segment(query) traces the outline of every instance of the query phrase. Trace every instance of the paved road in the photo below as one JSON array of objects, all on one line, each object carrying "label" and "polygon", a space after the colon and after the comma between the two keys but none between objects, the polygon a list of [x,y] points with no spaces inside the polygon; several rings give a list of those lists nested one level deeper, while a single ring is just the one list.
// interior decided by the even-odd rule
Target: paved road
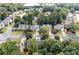
[{"label": "paved road", "polygon": [[13,35],[11,34],[12,30],[12,26],[10,26],[7,30],[7,31],[1,34],[0,35],[0,42],[3,41],[5,41],[9,38],[13,39],[20,38],[23,36],[21,35]]},{"label": "paved road", "polygon": [[[1,34],[0,35],[0,42],[3,41],[7,40],[9,38],[13,39],[20,38],[23,36],[21,35],[13,35],[11,34],[13,26],[13,23],[8,29],[7,27],[7,31]],[[18,10],[17,12],[15,12],[11,15],[12,17],[16,15],[15,14],[19,12]],[[8,19],[7,18],[7,20],[8,20]]]},{"label": "paved road", "polygon": [[12,30],[10,26],[8,29],[7,27],[7,31],[1,34],[0,35],[0,41],[3,41],[9,38]]}]

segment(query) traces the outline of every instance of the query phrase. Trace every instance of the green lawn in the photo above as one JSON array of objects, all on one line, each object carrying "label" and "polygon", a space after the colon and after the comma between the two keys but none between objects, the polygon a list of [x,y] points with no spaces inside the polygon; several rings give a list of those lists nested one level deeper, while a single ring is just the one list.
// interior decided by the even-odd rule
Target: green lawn
[{"label": "green lawn", "polygon": [[11,31],[13,32],[11,34],[15,35],[19,35],[23,34],[23,31],[17,31],[19,30],[15,31]]},{"label": "green lawn", "polygon": [[58,35],[60,36],[61,35],[61,31],[59,31],[55,34]]},{"label": "green lawn", "polygon": [[7,31],[7,30],[8,29],[4,28],[0,30],[0,33],[3,33]]},{"label": "green lawn", "polygon": [[6,32],[7,30],[8,29],[4,28],[3,27],[2,32]]}]

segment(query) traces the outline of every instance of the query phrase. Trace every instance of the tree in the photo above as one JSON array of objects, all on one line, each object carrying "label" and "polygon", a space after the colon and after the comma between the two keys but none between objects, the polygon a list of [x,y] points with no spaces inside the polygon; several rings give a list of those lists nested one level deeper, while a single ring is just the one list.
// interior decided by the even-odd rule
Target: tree
[{"label": "tree", "polygon": [[4,53],[4,52],[0,46],[0,55],[3,55]]},{"label": "tree", "polygon": [[15,24],[14,27],[19,27],[17,26],[21,23],[21,19],[20,16],[16,16],[14,20]]},{"label": "tree", "polygon": [[49,34],[48,29],[48,27],[46,26],[41,26],[41,28],[39,30],[40,35],[41,33],[42,39],[48,38],[49,36],[48,32]]},{"label": "tree", "polygon": [[41,45],[38,45],[38,53],[43,54],[55,54],[53,55],[58,54],[59,54],[63,48],[64,47],[62,42],[61,42],[57,40],[46,39],[44,40],[39,44]]},{"label": "tree", "polygon": [[64,8],[57,7],[53,13],[52,13],[57,21],[57,23],[61,23],[64,19],[65,20],[67,15],[69,11],[68,9]]},{"label": "tree", "polygon": [[23,17],[22,15],[22,19],[23,21],[21,22],[26,23],[28,22],[27,18],[27,15],[26,13]]},{"label": "tree", "polygon": [[65,47],[69,45],[71,41],[72,40],[66,40],[62,41],[62,42],[64,46]]},{"label": "tree", "polygon": [[42,15],[44,14],[39,14],[37,22],[39,25],[45,24],[46,16]]},{"label": "tree", "polygon": [[[67,14],[68,16],[69,11],[70,10],[66,8],[56,7],[57,8],[53,8],[53,10],[50,15],[46,16],[43,14],[39,14],[38,18],[38,22],[37,20],[38,24],[42,25],[43,24],[52,24],[53,26],[57,24],[61,24],[63,21],[64,19],[65,21]],[[46,10],[45,12],[47,12]]]},{"label": "tree", "polygon": [[39,28],[39,32],[40,34],[44,34],[48,33],[48,27],[46,26],[41,26],[40,30]]},{"label": "tree", "polygon": [[74,13],[75,11],[74,7],[73,9],[72,7],[70,10],[71,13]]},{"label": "tree", "polygon": [[48,51],[46,50],[48,49],[44,48],[40,50],[39,49],[39,53],[43,55],[46,55]]},{"label": "tree", "polygon": [[17,47],[17,43],[15,41],[7,40],[6,42],[1,44],[1,48],[3,51],[5,56],[6,55],[17,55],[21,54],[18,46]]},{"label": "tree", "polygon": [[56,35],[55,38],[56,40],[60,40],[60,36]]},{"label": "tree", "polygon": [[68,31],[69,30],[73,33],[75,33],[77,29],[78,31],[79,29],[79,24],[77,23],[73,23],[67,26],[68,27]]},{"label": "tree", "polygon": [[53,10],[52,6],[44,6],[43,10],[42,11],[43,13],[48,11],[53,12]]},{"label": "tree", "polygon": [[32,13],[34,17],[35,15],[37,17],[39,15],[39,11],[35,9],[34,9]]},{"label": "tree", "polygon": [[52,54],[56,55],[54,54],[58,54],[62,51],[63,47],[63,44],[62,43],[58,41],[59,42],[54,43],[51,47],[50,50],[52,53]]},{"label": "tree", "polygon": [[5,7],[0,7],[0,20],[4,20],[9,14],[9,13]]},{"label": "tree", "polygon": [[49,35],[47,34],[41,34],[42,38],[41,39],[43,40],[49,37]]},{"label": "tree", "polygon": [[28,15],[24,15],[22,18],[24,22],[28,24],[32,24],[33,16],[31,13],[28,13]]},{"label": "tree", "polygon": [[45,54],[43,55],[51,53],[50,50],[51,46],[55,43],[55,41],[50,39],[44,39],[46,40],[42,40],[38,46],[38,53],[41,54]]},{"label": "tree", "polygon": [[77,48],[78,51],[79,49],[79,40],[75,40],[73,41],[72,41],[68,44],[72,46],[73,46]]},{"label": "tree", "polygon": [[29,39],[33,37],[32,35],[33,34],[29,32],[26,34],[26,38]]},{"label": "tree", "polygon": [[33,54],[35,51],[36,53],[38,48],[36,40],[32,38],[33,39],[29,39],[27,42],[27,47],[26,47],[31,55],[32,54]]},{"label": "tree", "polygon": [[53,29],[50,31],[54,34],[55,34],[59,31],[57,29]]},{"label": "tree", "polygon": [[70,45],[66,47],[61,51],[66,55],[76,55],[77,49],[77,48]]}]

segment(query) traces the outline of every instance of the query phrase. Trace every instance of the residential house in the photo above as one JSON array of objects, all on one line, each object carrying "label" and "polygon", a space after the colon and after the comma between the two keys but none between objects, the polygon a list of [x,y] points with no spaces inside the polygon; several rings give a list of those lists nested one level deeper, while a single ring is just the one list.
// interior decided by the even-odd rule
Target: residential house
[{"label": "residential house", "polygon": [[43,26],[47,26],[50,31],[52,29],[52,25],[50,24],[43,24]]},{"label": "residential house", "polygon": [[49,16],[51,13],[52,12],[48,11],[44,13],[45,16]]},{"label": "residential house", "polygon": [[38,17],[34,17],[34,21],[37,21],[38,19]]},{"label": "residential house", "polygon": [[36,40],[37,41],[41,41],[41,36],[37,30],[36,33],[34,37]]},{"label": "residential house", "polygon": [[38,31],[39,29],[39,25],[32,25],[31,24],[30,29],[34,31]]},{"label": "residential house", "polygon": [[2,21],[0,24],[0,29],[5,27],[4,23]]},{"label": "residential house", "polygon": [[67,16],[65,21],[64,22],[65,25],[68,25],[72,23],[73,21],[73,14],[71,13],[70,12]]},{"label": "residential house", "polygon": [[45,25],[49,28],[48,29],[52,30],[50,29],[52,29],[52,25],[50,24]]},{"label": "residential house", "polygon": [[41,35],[36,35],[38,36],[35,36],[36,41],[41,41]]},{"label": "residential house", "polygon": [[53,39],[54,39],[55,35],[56,34],[51,33],[50,38]]},{"label": "residential house", "polygon": [[64,25],[62,24],[58,24],[54,26],[54,30],[55,29],[59,30],[64,29]]},{"label": "residential house", "polygon": [[74,13],[73,20],[74,18],[74,23],[75,23],[79,22],[79,11],[75,11]]},{"label": "residential house", "polygon": [[19,24],[19,29],[24,30],[29,28],[29,25],[25,24]]}]

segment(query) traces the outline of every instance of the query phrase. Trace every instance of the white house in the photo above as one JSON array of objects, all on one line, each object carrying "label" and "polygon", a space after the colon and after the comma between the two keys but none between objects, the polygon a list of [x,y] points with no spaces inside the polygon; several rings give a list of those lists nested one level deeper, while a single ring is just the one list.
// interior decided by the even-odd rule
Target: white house
[{"label": "white house", "polygon": [[67,16],[65,21],[64,22],[65,25],[70,25],[73,21],[73,14],[71,13],[70,12]]},{"label": "white house", "polygon": [[38,36],[35,36],[36,41],[41,41],[41,35],[36,35]]},{"label": "white house", "polygon": [[38,19],[38,17],[34,17],[34,21],[37,21]]},{"label": "white house", "polygon": [[64,25],[63,24],[61,25],[62,24],[58,24],[54,26],[54,29],[60,30],[64,28]]},{"label": "white house", "polygon": [[51,14],[51,13],[52,12],[48,11],[43,14],[46,16],[47,16]]},{"label": "white house", "polygon": [[52,25],[50,24],[45,25],[49,28],[47,29],[52,29]]},{"label": "white house", "polygon": [[35,37],[33,37],[37,40],[35,41],[41,41],[41,35],[36,31]]},{"label": "white house", "polygon": [[38,31],[39,29],[39,25],[31,25],[30,28],[32,30]]},{"label": "white house", "polygon": [[73,18],[75,23],[79,22],[79,11],[75,11],[74,14]]},{"label": "white house", "polygon": [[18,13],[21,14],[23,13],[23,10],[19,10]]},{"label": "white house", "polygon": [[56,34],[51,33],[50,38],[53,39],[54,39],[55,35]]},{"label": "white house", "polygon": [[66,18],[66,20],[73,20],[73,14],[71,13],[69,13]]},{"label": "white house", "polygon": [[5,27],[4,23],[2,21],[0,24],[0,29]]},{"label": "white house", "polygon": [[25,24],[19,24],[19,29],[24,30],[29,28],[29,25]]}]

